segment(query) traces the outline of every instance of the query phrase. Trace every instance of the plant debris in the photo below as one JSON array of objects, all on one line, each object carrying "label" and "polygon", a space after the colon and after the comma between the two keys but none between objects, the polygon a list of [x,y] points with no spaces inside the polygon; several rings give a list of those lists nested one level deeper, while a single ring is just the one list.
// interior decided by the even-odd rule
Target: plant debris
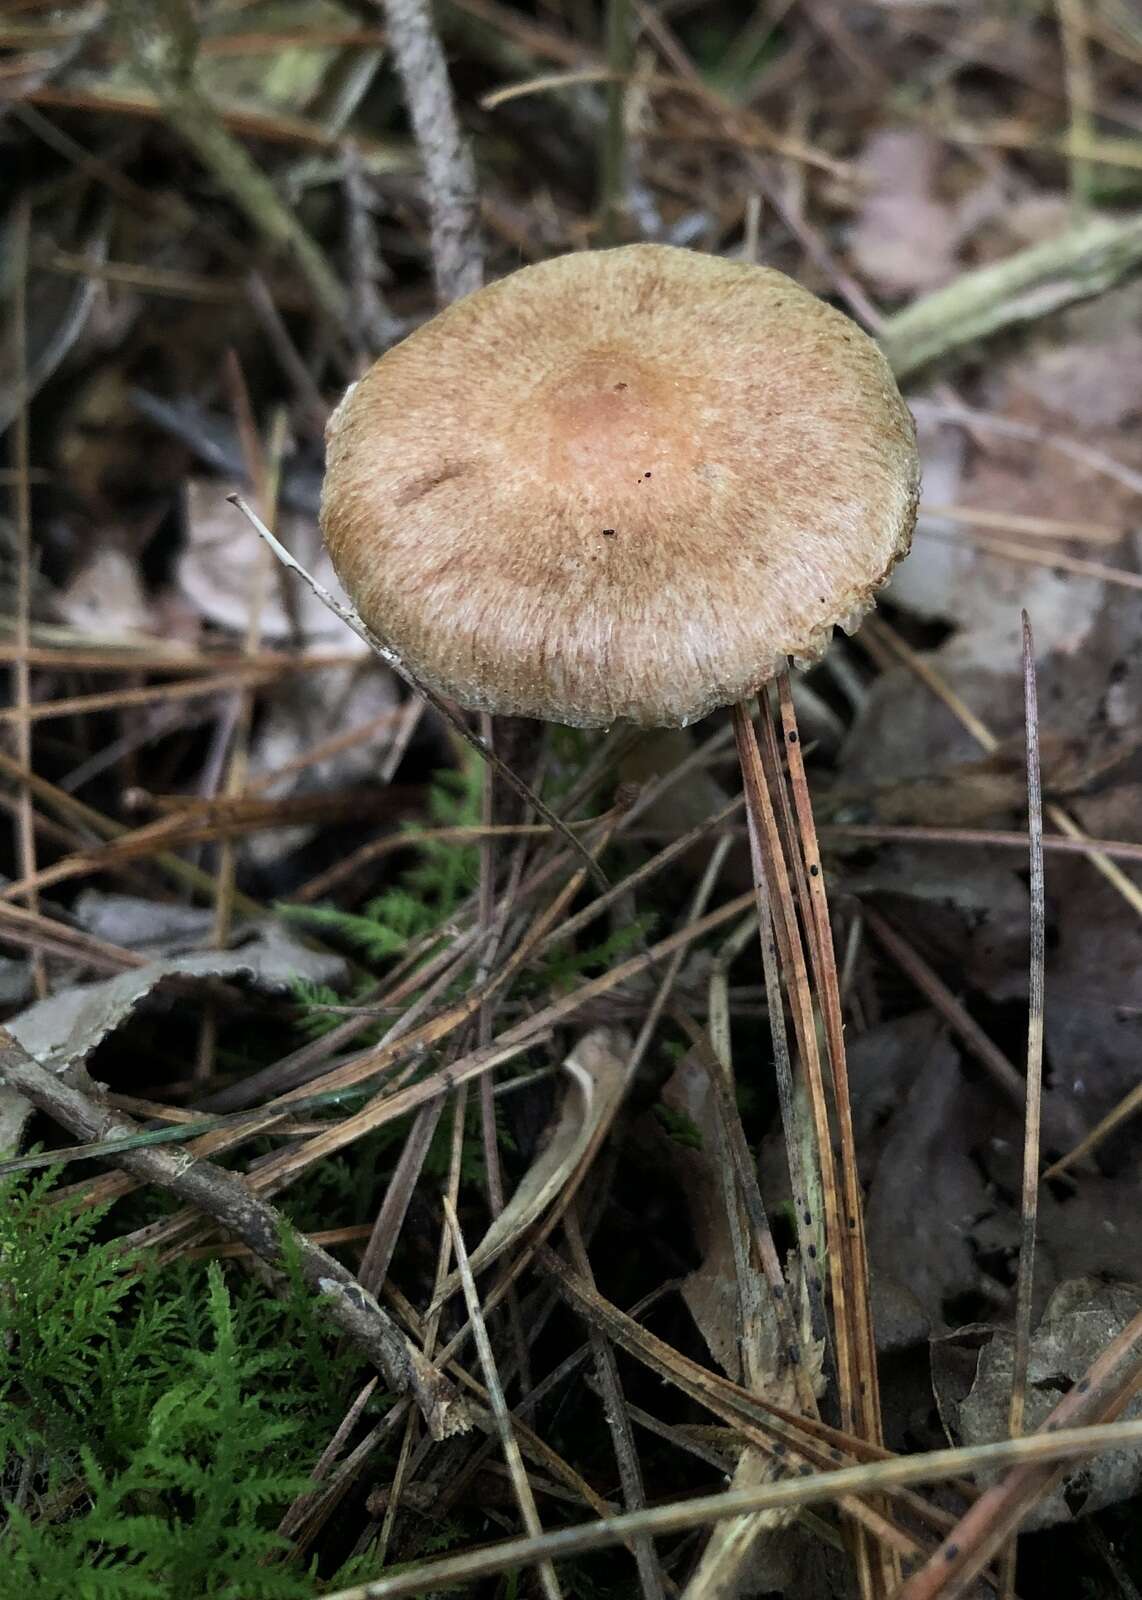
[{"label": "plant debris", "polygon": [[[306,1600],[408,1594],[932,1600],[949,1593],[1130,1595],[1141,1583],[1142,1366],[1142,622],[1142,30],[1120,0],[1001,7],[538,0],[123,0],[65,5],[16,0],[0,16],[0,643],[10,692],[0,714],[0,1006],[0,1561],[21,1594]],[[916,418],[925,479],[914,546],[862,627],[744,713],[665,732],[571,729],[472,714],[424,697],[271,554],[233,495],[342,603],[317,527],[327,419],[372,361],[460,294],[559,253],[649,241],[781,269],[878,337]],[[1036,1027],[1030,747],[1042,772],[1045,946],[1040,1141],[1026,1135]],[[1024,1285],[1028,1173],[1037,1210],[1030,1296]],[[1027,713],[1024,614],[1033,628],[1037,714]],[[1023,1424],[1013,1332],[1031,1329]]]}]

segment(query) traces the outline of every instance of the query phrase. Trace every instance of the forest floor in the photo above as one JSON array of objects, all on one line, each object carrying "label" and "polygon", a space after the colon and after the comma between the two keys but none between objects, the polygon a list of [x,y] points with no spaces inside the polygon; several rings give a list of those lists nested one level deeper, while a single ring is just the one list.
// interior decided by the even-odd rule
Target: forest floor
[{"label": "forest floor", "polygon": [[[1072,1593],[1135,1600],[1142,1585],[1142,1403],[1142,693],[1142,21],[1129,2],[610,0],[437,0],[459,140],[422,0],[8,0],[0,9],[0,547],[6,675],[0,802],[10,821],[0,891],[0,1485],[0,1561],[21,1597],[474,1595],[846,1597]],[[493,730],[498,754],[574,832],[574,844],[538,820],[457,730],[275,561],[229,497],[244,495],[298,561],[335,586],[316,526],[326,420],[349,382],[458,290],[563,252],[642,239],[780,267],[879,338],[917,421],[925,485],[914,547],[865,625],[759,711],[764,786],[777,815],[770,890],[781,970],[763,968],[741,780],[727,711],[685,731],[584,733],[514,720]],[[817,846],[770,725],[797,716],[829,907],[804,875]],[[797,1216],[789,1157],[813,1199],[810,1223]],[[1118,1421],[1101,1442],[1053,1433]]]}]

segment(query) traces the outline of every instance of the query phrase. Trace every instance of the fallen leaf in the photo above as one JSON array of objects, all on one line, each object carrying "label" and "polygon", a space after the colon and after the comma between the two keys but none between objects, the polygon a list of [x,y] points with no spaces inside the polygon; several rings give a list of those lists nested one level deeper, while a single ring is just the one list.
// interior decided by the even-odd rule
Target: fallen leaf
[{"label": "fallen leaf", "polygon": [[193,950],[200,952],[214,925],[215,913],[212,907],[151,900],[144,897],[86,889],[78,895],[72,914],[77,925],[99,938],[141,954],[168,956]]},{"label": "fallen leaf", "polygon": [[[293,675],[274,692],[257,725],[249,754],[250,779],[276,780],[262,787],[260,792],[277,797],[318,789],[334,791],[378,778],[397,729],[400,700],[394,675],[382,662],[366,657],[359,666]],[[255,833],[242,840],[242,857],[264,868],[301,845],[317,831],[314,827],[290,827]],[[276,776],[332,733],[350,731],[387,716],[393,715],[359,742],[280,778]]]},{"label": "fallen leaf", "polygon": [[947,282],[956,273],[961,228],[953,207],[936,198],[934,192],[942,147],[939,141],[918,128],[879,129],[867,142],[857,168],[867,190],[850,236],[850,250],[857,268],[882,294],[895,297],[932,290]]},{"label": "fallen leaf", "polygon": [[[1064,1283],[1053,1294],[1030,1344],[1025,1432],[1033,1432],[1142,1307],[1142,1287],[1135,1284],[1104,1284],[1086,1277]],[[1068,1522],[1133,1497],[1142,1487],[1142,1456],[1135,1449],[1103,1452],[1078,1467],[1063,1483],[1035,1503],[1023,1526],[1031,1531]],[[970,1392],[958,1407],[958,1422],[963,1444],[971,1446],[1007,1437],[1012,1371],[1012,1337],[1007,1332],[996,1332],[980,1351],[976,1376]],[[1124,1421],[1142,1415],[1142,1398],[1136,1397],[1119,1415]]]},{"label": "fallen leaf", "polygon": [[87,632],[106,636],[143,635],[157,632],[153,608],[144,591],[137,557],[113,546],[106,545],[96,549],[90,559],[70,578],[66,588],[54,596],[54,608],[64,621]]},{"label": "fallen leaf", "polygon": [[866,1216],[874,1319],[881,1348],[903,1347],[947,1326],[956,1298],[987,1291],[972,1244],[972,1229],[996,1204],[972,1158],[975,1146],[987,1137],[994,1113],[994,1094],[965,1080],[957,1052],[942,1033],[914,1063],[911,1081],[888,1127],[873,1171],[861,1171],[870,1184]]},{"label": "fallen leaf", "polygon": [[[97,983],[71,987],[34,1004],[5,1023],[9,1031],[40,1064],[58,1074],[87,1061],[99,1045],[172,980],[234,979],[269,992],[286,992],[295,977],[318,983],[337,983],[346,977],[347,965],[341,957],[309,949],[278,924],[269,920],[251,926],[246,944],[237,949],[178,955],[158,960]],[[0,1089],[0,1126],[9,1145],[16,1145],[31,1109],[22,1098],[9,1089]]]},{"label": "fallen leaf", "polygon": [[[261,636],[269,642],[291,638],[295,613],[303,639],[312,644],[334,645],[338,651],[366,655],[369,649],[304,584],[291,580],[287,591],[282,586],[279,569],[256,532],[226,496],[244,487],[214,478],[189,479],[186,486],[186,546],[177,563],[178,588],[206,620],[240,635],[248,628],[250,601],[259,588],[264,593],[258,616]],[[322,585],[344,603],[348,603],[323,546],[313,517],[282,509],[276,530],[282,543]],[[288,592],[289,607],[282,597]]]},{"label": "fallen leaf", "polygon": [[[1034,622],[1037,648],[1042,656],[1057,648],[1073,652],[1090,634],[1105,597],[1106,585],[1100,580],[1006,559],[988,549],[949,519],[928,512],[925,505],[962,505],[1066,518],[1069,511],[1051,500],[1035,456],[1036,474],[1030,499],[1014,500],[1003,485],[990,482],[966,446],[962,430],[926,420],[922,414],[918,430],[924,489],[910,558],[896,568],[887,592],[892,601],[927,619],[947,622],[956,629],[937,651],[942,672],[971,670],[1005,675],[1019,663],[1021,609],[1027,609]],[[1089,498],[1084,508],[1070,513],[1078,520],[1092,516]],[[1020,461],[1025,463],[1029,446],[1022,442]]]},{"label": "fallen leaf", "polygon": [[[506,1205],[469,1257],[473,1272],[481,1271],[511,1247],[554,1202],[585,1154],[597,1130],[609,1122],[625,1085],[629,1040],[618,1030],[598,1029],[584,1036],[562,1063],[566,1089],[557,1116],[543,1140],[541,1150]],[[459,1287],[459,1275],[453,1275],[442,1290],[441,1300]]]}]

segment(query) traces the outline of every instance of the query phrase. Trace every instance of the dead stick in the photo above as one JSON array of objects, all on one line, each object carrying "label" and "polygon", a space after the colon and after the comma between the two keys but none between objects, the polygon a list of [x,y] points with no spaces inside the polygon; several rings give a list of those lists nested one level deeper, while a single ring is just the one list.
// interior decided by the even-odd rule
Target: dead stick
[{"label": "dead stick", "polygon": [[456,117],[444,55],[435,29],[428,0],[379,0],[425,173],[430,215],[432,261],[438,299],[444,305],[480,287],[483,275],[483,261],[478,229],[478,190],[474,164]]},{"label": "dead stick", "polygon": [[[189,1203],[248,1246],[259,1258],[280,1269],[289,1253],[295,1255],[303,1279],[311,1289],[325,1297],[332,1320],[377,1366],[394,1392],[412,1392],[434,1437],[441,1438],[466,1429],[470,1421],[466,1405],[449,1382],[404,1335],[388,1315],[341,1263],[302,1234],[296,1233],[279,1211],[254,1195],[240,1177],[201,1160],[180,1146],[122,1151],[115,1162],[131,1174]],[[141,1131],[139,1125],[38,1064],[6,1030],[0,1028],[0,1080],[73,1133],[91,1142],[130,1137]]]}]

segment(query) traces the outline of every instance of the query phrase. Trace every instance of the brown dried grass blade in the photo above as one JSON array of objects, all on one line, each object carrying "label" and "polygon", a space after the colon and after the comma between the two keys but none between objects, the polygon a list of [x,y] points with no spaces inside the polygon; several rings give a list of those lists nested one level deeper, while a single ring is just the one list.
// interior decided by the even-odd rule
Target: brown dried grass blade
[{"label": "brown dried grass blade", "polygon": [[[885,1494],[905,1485],[948,1481],[967,1472],[1017,1463],[1073,1461],[1110,1449],[1142,1443],[1141,1420],[1107,1426],[1081,1427],[973,1448],[930,1452],[857,1467],[843,1468],[757,1488],[698,1497],[547,1534],[539,1539],[517,1539],[423,1564],[408,1572],[335,1593],[326,1600],[412,1600],[423,1593],[467,1583],[546,1558],[560,1559],[610,1547],[633,1535],[648,1532],[657,1537],[710,1525],[714,1522],[776,1507],[802,1507],[835,1502],[852,1493]],[[1039,1472],[1052,1469],[1038,1465]]]},{"label": "brown dried grass blade", "polygon": [[[463,1287],[473,1334],[490,1403],[522,1519],[528,1534],[534,1537],[542,1532],[534,1497],[513,1428],[511,1416],[503,1393],[493,1352],[484,1322],[478,1294],[472,1275],[456,1213],[450,1198],[445,1194],[443,1204]],[[546,1600],[561,1600],[561,1590],[553,1565],[548,1561],[541,1561],[538,1568]]]},{"label": "brown dried grass blade", "polygon": [[[810,1203],[810,1189],[801,1154],[807,1145],[801,1128],[785,1026],[780,977],[784,973],[794,1014],[794,1024],[805,1070],[811,1078],[815,1063],[819,1080],[819,1059],[815,1051],[815,1031],[810,1018],[808,1031],[802,995],[796,992],[791,941],[797,934],[776,819],[753,723],[746,705],[738,705],[732,710],[745,795],[760,941],[770,1019],[780,1110],[784,1132],[803,1277],[807,1288],[813,1335],[822,1339],[828,1332],[821,1273],[818,1225]],[[826,1118],[816,1114],[824,1108],[823,1094],[814,1104],[814,1131],[822,1168],[832,1159]],[[826,1215],[825,1242],[830,1255],[839,1243],[836,1216],[831,1223]],[[806,1031],[813,1035],[812,1062],[803,1042]]]},{"label": "brown dried grass blade", "polygon": [[[548,1248],[540,1253],[540,1264],[558,1285],[561,1294],[587,1321],[603,1329],[616,1345],[733,1428],[742,1440],[762,1453],[782,1472],[803,1472],[867,1452],[869,1446],[812,1418],[806,1418],[749,1391],[680,1354],[611,1303]],[[876,1510],[854,1496],[845,1496],[841,1504],[847,1515],[876,1538],[892,1545],[907,1557],[916,1555],[916,1542]]]},{"label": "brown dried grass blade", "polygon": [[[734,707],[734,722],[747,797],[747,812],[753,832],[752,856],[756,876],[766,881],[802,1065],[805,1073],[820,1168],[833,1314],[833,1329],[842,1425],[849,1432],[867,1432],[863,1414],[868,1387],[867,1369],[876,1355],[863,1357],[851,1298],[855,1285],[850,1257],[850,1235],[860,1224],[850,1211],[837,1174],[810,978],[772,794],[784,784],[773,741],[763,735],[760,747],[745,706]],[[853,1552],[862,1594],[870,1596],[887,1590],[895,1574],[888,1554],[882,1569],[863,1530],[855,1534]],[[805,1210],[798,1213],[803,1266],[811,1284],[818,1252],[815,1243],[804,1238],[813,1221],[806,1197]],[[809,945],[820,945],[821,931],[807,906],[806,927],[813,930]],[[769,712],[764,698],[760,707],[764,724]]]},{"label": "brown dried grass blade", "polygon": [[[840,1206],[844,1218],[845,1274],[849,1291],[845,1304],[851,1319],[849,1333],[856,1403],[855,1428],[860,1436],[875,1444],[883,1444],[877,1361],[861,1191],[850,1102],[840,988],[825,884],[789,673],[781,674],[777,686],[783,741],[797,822],[798,868],[797,878],[818,1006],[822,1019],[832,1080],[833,1104],[839,1136]],[[879,1579],[885,1591],[896,1587],[900,1578],[899,1565],[885,1552]],[[781,771],[773,748],[773,782],[781,783]],[[763,720],[767,721],[768,697],[762,696]]]},{"label": "brown dried grass blade", "polygon": [[[1030,960],[1025,1122],[1020,1249],[1017,1284],[1009,1432],[1014,1439],[1022,1435],[1031,1337],[1032,1298],[1037,1224],[1044,1026],[1045,932],[1045,892],[1037,690],[1033,635],[1028,614],[1023,611],[1022,622],[1030,874]],[[1016,1539],[1014,1535],[1004,1552],[1001,1567],[1001,1592],[1004,1600],[1012,1600],[1015,1587]]]},{"label": "brown dried grass blade", "polygon": [[[32,559],[27,378],[27,279],[31,207],[25,198],[16,209],[12,231],[13,312],[12,321],[12,368],[19,393],[11,439],[17,564],[16,609],[16,658],[13,666],[16,730],[16,760],[25,773],[32,770],[30,670],[29,666],[31,578]],[[31,786],[25,781],[18,790],[18,858],[23,879],[34,879],[36,872],[35,832]],[[33,946],[31,956],[32,979],[37,998],[44,999],[49,991],[42,949]],[[33,888],[24,897],[26,910],[36,915],[39,911],[39,896]]]}]

